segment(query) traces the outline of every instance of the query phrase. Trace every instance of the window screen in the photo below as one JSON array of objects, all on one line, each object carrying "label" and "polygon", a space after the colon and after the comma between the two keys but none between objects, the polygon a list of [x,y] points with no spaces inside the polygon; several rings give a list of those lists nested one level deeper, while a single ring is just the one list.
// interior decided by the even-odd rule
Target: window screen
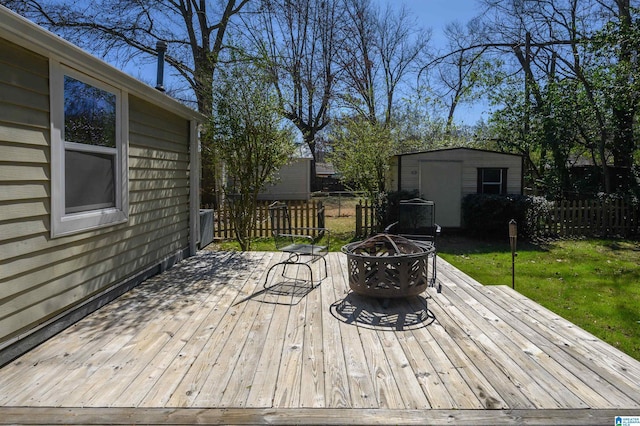
[{"label": "window screen", "polygon": [[115,207],[115,155],[103,154],[66,150],[65,155],[65,213],[69,213]]}]

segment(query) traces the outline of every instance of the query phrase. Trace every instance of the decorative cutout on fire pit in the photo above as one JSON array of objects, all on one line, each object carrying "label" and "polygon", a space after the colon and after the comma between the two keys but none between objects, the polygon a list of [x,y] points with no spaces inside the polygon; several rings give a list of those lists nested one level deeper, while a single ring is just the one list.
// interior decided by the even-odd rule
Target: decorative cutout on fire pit
[{"label": "decorative cutout on fire pit", "polygon": [[347,255],[349,282],[350,287],[356,294],[380,298],[394,298],[415,296],[423,292],[429,284],[428,273],[428,257],[434,251],[433,245],[407,239],[397,235],[379,234],[364,241],[351,243],[342,247],[342,251]]}]

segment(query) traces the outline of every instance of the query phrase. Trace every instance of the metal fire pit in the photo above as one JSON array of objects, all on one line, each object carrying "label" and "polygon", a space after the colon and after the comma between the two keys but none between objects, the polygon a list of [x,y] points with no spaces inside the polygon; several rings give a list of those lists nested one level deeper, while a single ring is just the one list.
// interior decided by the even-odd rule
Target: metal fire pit
[{"label": "metal fire pit", "polygon": [[361,295],[379,298],[398,298],[418,295],[424,291],[429,284],[428,273],[428,258],[434,249],[433,244],[410,240],[401,236],[386,234],[379,234],[364,241],[351,243],[342,247],[342,251],[347,255],[349,282],[350,288],[356,293]]}]

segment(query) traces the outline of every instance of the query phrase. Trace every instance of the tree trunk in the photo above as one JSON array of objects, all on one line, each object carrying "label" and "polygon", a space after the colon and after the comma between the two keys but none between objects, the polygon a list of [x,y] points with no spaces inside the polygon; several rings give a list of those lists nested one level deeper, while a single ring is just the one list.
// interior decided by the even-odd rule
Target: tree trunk
[{"label": "tree trunk", "polygon": [[[618,16],[620,23],[620,31],[621,37],[616,80],[616,87],[624,92],[617,94],[612,110],[614,128],[612,138],[612,153],[615,167],[623,168],[630,171],[633,165],[633,155],[635,147],[634,132],[634,119],[637,108],[637,97],[630,88],[635,70],[634,58],[635,54],[634,49],[626,35],[630,32],[632,23],[631,19],[630,0],[615,0],[618,7]],[[619,187],[614,189],[625,191],[632,187],[632,180],[629,175],[618,180]]]}]

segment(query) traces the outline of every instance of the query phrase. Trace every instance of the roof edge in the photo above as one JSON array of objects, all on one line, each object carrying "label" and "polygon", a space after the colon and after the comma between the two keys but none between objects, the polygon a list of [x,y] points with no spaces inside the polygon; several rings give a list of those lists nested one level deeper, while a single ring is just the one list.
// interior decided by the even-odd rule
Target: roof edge
[{"label": "roof edge", "polygon": [[520,154],[509,153],[498,151],[493,150],[476,148],[462,147],[453,147],[451,148],[445,148],[429,150],[419,151],[401,154],[394,155],[394,157],[399,157],[404,156],[421,154],[446,151],[463,150],[482,152],[514,156],[521,157],[523,156]]}]

